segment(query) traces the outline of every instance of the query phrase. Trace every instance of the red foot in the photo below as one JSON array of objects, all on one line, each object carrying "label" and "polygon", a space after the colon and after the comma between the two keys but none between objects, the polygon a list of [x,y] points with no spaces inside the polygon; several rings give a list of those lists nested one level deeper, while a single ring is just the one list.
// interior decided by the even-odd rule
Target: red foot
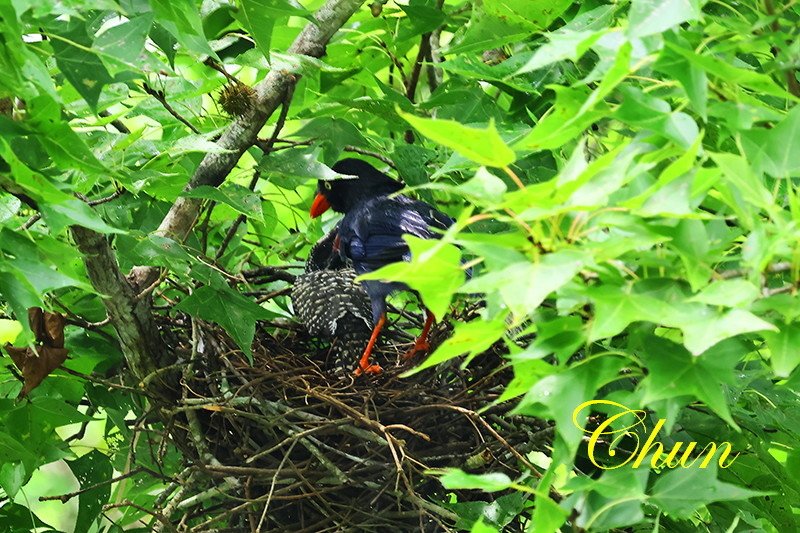
[{"label": "red foot", "polygon": [[426,353],[430,350],[430,346],[428,342],[417,342],[411,349],[404,353],[401,357],[404,362],[412,359],[418,356]]},{"label": "red foot", "polygon": [[382,373],[382,368],[377,364],[370,364],[365,367],[360,366],[355,369],[353,373],[355,376],[359,376],[364,373],[373,375],[377,375]]}]

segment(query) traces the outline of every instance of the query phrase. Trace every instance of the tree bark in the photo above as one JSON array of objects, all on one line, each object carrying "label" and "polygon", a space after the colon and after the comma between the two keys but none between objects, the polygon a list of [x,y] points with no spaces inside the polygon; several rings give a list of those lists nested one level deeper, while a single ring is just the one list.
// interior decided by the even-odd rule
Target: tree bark
[{"label": "tree bark", "polygon": [[[295,84],[300,75],[289,71],[272,69],[265,78],[255,86],[256,103],[252,112],[234,120],[217,142],[226,152],[207,154],[198,167],[184,190],[188,191],[203,185],[217,187],[222,184],[229,173],[236,165],[244,151],[254,144],[258,133],[271,115],[279,106],[290,85]],[[364,0],[329,0],[314,15],[315,23],[309,23],[300,33],[288,50],[291,54],[300,54],[318,58],[322,56],[330,39],[355,12]],[[202,199],[179,197],[161,223],[156,234],[182,242],[192,229],[198,217]],[[158,268],[148,267],[135,267],[129,275],[134,287],[143,288],[154,282],[158,276]]]},{"label": "tree bark", "polygon": [[165,349],[151,313],[148,298],[137,299],[137,294],[129,283],[120,269],[114,251],[109,242],[107,237],[89,229],[73,226],[71,230],[74,239],[84,258],[86,269],[93,286],[101,295],[111,323],[116,330],[123,354],[130,369],[137,378],[143,379],[157,370],[165,358]]}]

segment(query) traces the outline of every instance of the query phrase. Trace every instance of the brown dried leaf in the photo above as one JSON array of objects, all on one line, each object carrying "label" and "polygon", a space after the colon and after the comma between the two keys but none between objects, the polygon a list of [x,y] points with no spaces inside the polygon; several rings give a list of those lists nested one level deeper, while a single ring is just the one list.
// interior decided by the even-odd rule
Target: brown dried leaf
[{"label": "brown dried leaf", "polygon": [[64,329],[66,322],[65,316],[59,313],[53,313],[44,311],[38,307],[33,307],[28,309],[29,324],[37,342],[45,346],[57,348],[64,348]]},{"label": "brown dried leaf", "polygon": [[59,313],[54,313],[44,312],[44,327],[47,339],[44,344],[54,348],[64,348],[64,330],[66,322],[66,317]]},{"label": "brown dried leaf", "polygon": [[38,343],[44,343],[46,336],[44,325],[44,321],[43,310],[38,307],[32,307],[28,309],[28,316],[30,328],[34,334],[35,338]]},{"label": "brown dried leaf", "polygon": [[24,385],[18,397],[20,398],[24,397],[32,390],[42,382],[44,378],[61,365],[67,357],[68,353],[68,349],[43,346],[37,346],[38,354],[30,348],[17,348],[7,344],[5,348],[7,352],[21,373],[24,379]]}]

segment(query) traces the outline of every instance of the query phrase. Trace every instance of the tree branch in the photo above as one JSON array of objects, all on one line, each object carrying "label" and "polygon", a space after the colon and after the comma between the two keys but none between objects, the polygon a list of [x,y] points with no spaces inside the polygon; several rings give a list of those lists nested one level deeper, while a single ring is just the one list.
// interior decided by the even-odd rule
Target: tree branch
[{"label": "tree branch", "polygon": [[[203,185],[218,187],[238,162],[243,152],[255,143],[258,133],[282,101],[288,87],[295,84],[299,75],[290,71],[272,69],[265,78],[255,86],[256,98],[254,109],[249,113],[234,120],[217,142],[224,151],[207,154],[184,189],[188,191]],[[308,23],[287,51],[293,54],[300,54],[318,58],[324,54],[327,43],[339,29],[357,10],[364,0],[328,0],[314,15],[315,23]],[[187,237],[198,217],[202,200],[181,196],[176,201],[155,233],[181,242]],[[158,277],[158,269],[154,267],[136,267],[131,273],[131,279],[137,287],[147,286]]]},{"label": "tree branch", "polygon": [[114,251],[106,237],[92,230],[78,226],[72,226],[71,231],[76,244],[83,255],[87,272],[93,286],[101,295],[112,325],[116,330],[123,354],[134,375],[141,378],[155,372],[164,358],[164,349],[161,338],[150,311],[149,299],[138,299],[136,293],[120,270]]}]

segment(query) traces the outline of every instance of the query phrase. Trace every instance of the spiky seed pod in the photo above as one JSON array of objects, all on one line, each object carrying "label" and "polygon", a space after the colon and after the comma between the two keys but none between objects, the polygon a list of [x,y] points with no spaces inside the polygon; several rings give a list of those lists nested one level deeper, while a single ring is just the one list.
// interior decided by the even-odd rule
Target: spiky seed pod
[{"label": "spiky seed pod", "polygon": [[254,106],[256,93],[250,86],[238,82],[225,85],[218,95],[218,102],[224,111],[231,116],[242,116],[249,112]]}]

